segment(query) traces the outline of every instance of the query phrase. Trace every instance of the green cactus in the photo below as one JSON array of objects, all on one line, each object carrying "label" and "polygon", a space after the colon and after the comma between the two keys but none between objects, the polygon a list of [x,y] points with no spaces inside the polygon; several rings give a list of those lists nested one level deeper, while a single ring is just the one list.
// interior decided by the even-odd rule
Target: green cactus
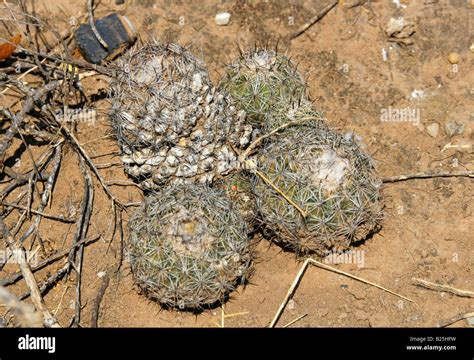
[{"label": "green cactus", "polygon": [[196,310],[224,302],[229,293],[250,276],[252,269],[252,254],[247,234],[247,227],[240,214],[226,197],[224,191],[197,184],[190,185],[170,185],[158,194],[148,196],[145,203],[133,216],[129,223],[130,235],[128,251],[135,282],[144,293],[164,306],[192,310]]},{"label": "green cactus", "polygon": [[224,190],[227,196],[240,212],[248,227],[249,232],[253,232],[261,222],[259,218],[256,203],[256,199],[253,187],[254,179],[254,175],[249,172],[241,170],[242,171],[236,171],[225,177],[217,181],[213,187]]},{"label": "green cactus", "polygon": [[[283,129],[269,140],[261,151],[258,163],[260,171],[282,192],[300,208],[298,209],[259,177],[255,184],[258,208],[264,222],[273,231],[277,242],[301,255],[312,253],[323,255],[332,249],[342,249],[366,237],[378,228],[382,215],[380,193],[381,182],[375,174],[373,161],[370,156],[363,152],[351,134],[344,136],[330,130],[316,115],[314,119]],[[295,115],[295,119],[311,116],[312,110],[303,109]]]},{"label": "green cactus", "polygon": [[227,67],[226,73],[220,82],[219,90],[228,93],[236,107],[245,111],[247,115],[247,123],[260,130],[267,131],[274,129],[284,122],[288,111],[296,107],[302,102],[307,102],[306,84],[293,63],[289,58],[274,51],[263,49],[256,49],[255,51],[246,53]]}]

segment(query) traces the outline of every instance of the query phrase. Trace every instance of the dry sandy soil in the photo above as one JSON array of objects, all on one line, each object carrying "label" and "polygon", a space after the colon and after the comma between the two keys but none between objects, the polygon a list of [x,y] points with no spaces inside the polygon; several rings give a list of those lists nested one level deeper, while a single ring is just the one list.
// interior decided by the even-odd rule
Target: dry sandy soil
[{"label": "dry sandy soil", "polygon": [[[400,9],[391,1],[373,1],[362,6],[346,7],[343,0],[321,20],[299,37],[288,41],[288,37],[330,1],[178,1],[128,0],[120,7],[110,0],[102,0],[95,12],[96,18],[117,11],[128,16],[137,28],[142,41],[156,39],[188,44],[207,64],[216,83],[225,65],[238,55],[238,46],[247,50],[258,44],[267,44],[289,54],[306,76],[315,107],[323,111],[328,122],[340,131],[353,131],[362,137],[382,177],[424,171],[450,171],[473,170],[474,112],[474,54],[468,50],[474,40],[473,30],[474,7],[469,0],[403,1]],[[374,287],[317,267],[309,267],[277,325],[282,326],[303,315],[292,327],[431,327],[458,314],[474,311],[473,299],[421,288],[412,283],[414,277],[474,292],[474,248],[473,181],[466,177],[413,180],[383,185],[383,194],[386,214],[381,231],[354,249],[364,255],[364,264],[332,264],[337,268],[381,285],[412,300],[408,301]],[[259,243],[254,275],[245,287],[240,286],[225,305],[225,327],[263,327],[269,325],[302,263],[291,254],[262,239]],[[136,292],[128,263],[124,261],[119,273],[112,275],[100,308],[99,327],[216,327],[222,325],[222,309],[207,310],[197,314],[166,310]],[[102,280],[97,275],[115,268],[121,250],[118,238],[110,242],[113,213],[108,199],[94,178],[95,190],[94,208],[88,235],[101,234],[101,239],[85,248],[82,281],[82,327],[90,326],[93,304]],[[82,81],[86,95],[95,95],[100,115],[94,124],[78,124],[77,137],[96,164],[102,165],[100,171],[105,180],[130,182],[119,163],[118,146],[112,137],[104,93],[107,89],[107,78],[95,75]],[[69,151],[64,158],[48,213],[70,215],[79,210],[83,194],[83,182],[75,152]],[[45,297],[46,304],[57,316],[61,325],[67,326],[74,313],[75,282],[73,275],[51,289]],[[43,218],[39,230],[47,254],[67,248],[75,231],[74,226]],[[39,3],[38,12],[48,10],[60,28],[66,26],[71,15],[79,18],[85,14],[85,5],[58,0],[54,5]],[[384,32],[391,16],[413,23],[415,31],[410,45],[388,40]],[[382,112],[390,107],[396,109],[410,108],[420,112],[419,123],[380,120]],[[138,187],[113,185],[113,193],[124,203],[142,201]],[[8,161],[22,160],[17,171],[31,167],[27,152],[15,153],[12,147]],[[213,18],[218,11],[229,11],[232,16],[229,26],[216,26]],[[38,283],[63,266],[64,259],[36,273]],[[445,128],[450,121],[464,125],[462,133],[450,134]],[[25,284],[21,281],[8,288],[18,295],[26,290]],[[6,265],[0,273],[2,279],[18,269],[15,265]],[[16,224],[19,214],[16,210],[5,219],[10,228]],[[461,57],[456,67],[448,62],[448,55],[456,51]],[[440,125],[436,137],[428,134],[431,124]],[[42,153],[41,146],[31,146],[34,156]],[[459,321],[450,326],[469,327],[468,321]],[[130,206],[124,216],[125,225],[134,208]],[[387,51],[385,62],[381,50]],[[4,101],[14,101],[7,96]]]}]

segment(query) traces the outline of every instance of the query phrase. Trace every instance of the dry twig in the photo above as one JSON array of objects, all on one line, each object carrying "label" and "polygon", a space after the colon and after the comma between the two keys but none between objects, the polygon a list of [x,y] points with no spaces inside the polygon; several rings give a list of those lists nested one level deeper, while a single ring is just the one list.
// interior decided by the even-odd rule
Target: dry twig
[{"label": "dry twig", "polygon": [[286,328],[290,326],[303,318],[307,316],[307,314],[304,314],[291,321],[282,327],[285,328]]},{"label": "dry twig", "polygon": [[[100,235],[96,235],[92,237],[81,241],[80,241],[74,245],[69,249],[63,250],[55,254],[33,266],[32,266],[31,270],[34,272],[38,271],[70,254],[73,248],[77,248],[77,247],[82,245],[87,246],[91,244],[100,239]],[[21,271],[13,274],[7,278],[3,279],[0,279],[0,286],[4,286],[11,285],[22,279],[23,275]]]},{"label": "dry twig", "polygon": [[110,278],[108,274],[105,274],[102,279],[102,283],[95,298],[91,317],[91,327],[95,328],[99,325],[98,324],[100,305],[110,281]]},{"label": "dry twig", "polygon": [[38,311],[42,313],[44,324],[47,327],[60,327],[57,321],[47,308],[41,295],[40,290],[29,265],[26,259],[25,251],[11,235],[6,225],[4,224],[3,219],[0,218],[0,233],[10,249],[16,253],[20,268],[26,283],[30,290],[33,303]]},{"label": "dry twig", "polygon": [[[38,211],[42,213],[48,204],[59,170],[61,162],[62,156],[62,144],[55,149],[53,168],[48,179],[44,190],[42,195]],[[35,219],[29,228],[21,238],[20,243],[30,236],[30,234],[37,230],[41,220],[41,216],[37,215]]]},{"label": "dry twig", "polygon": [[461,297],[465,297],[474,298],[474,292],[465,290],[458,289],[447,285],[443,285],[434,283],[421,279],[416,278],[412,278],[412,281],[417,285],[425,288],[431,290],[450,293]]},{"label": "dry twig", "polygon": [[288,196],[281,190],[269,179],[262,172],[258,170],[255,170],[255,173],[266,183],[270,186],[279,194],[290,204],[301,213],[301,214],[305,219],[307,217],[308,213],[304,210],[297,204]]},{"label": "dry twig", "polygon": [[441,172],[422,172],[410,174],[400,175],[382,178],[382,183],[390,183],[403,181],[413,179],[424,179],[428,178],[449,177],[467,177],[474,178],[474,171],[463,171],[453,172],[443,171]]},{"label": "dry twig", "polygon": [[14,136],[19,131],[26,116],[33,109],[36,102],[42,97],[48,93],[53,90],[59,85],[59,81],[52,81],[41,88],[33,91],[31,91],[24,86],[23,84],[19,85],[20,82],[16,83],[17,87],[28,96],[27,97],[22,107],[21,111],[17,114],[13,116],[13,124],[9,127],[0,143],[0,159],[2,158],[5,152],[9,147]]},{"label": "dry twig", "polygon": [[[45,218],[62,222],[67,223],[74,223],[75,221],[74,219],[70,219],[66,218],[62,215],[56,216],[58,215],[53,215],[44,213],[44,212],[32,209],[29,211],[33,214],[35,214]],[[17,209],[23,210],[27,210],[27,208],[23,206],[7,202],[3,202],[0,204],[6,207],[11,207]]]},{"label": "dry twig", "polygon": [[318,261],[311,258],[307,258],[304,262],[295,278],[278,310],[273,319],[269,327],[273,328],[276,324],[281,316],[288,302],[293,295],[295,291],[309,264],[311,264],[329,271],[337,273],[348,277],[361,282],[375,287],[406,300],[411,302],[415,302],[414,301],[406,297],[392,291],[382,286],[351,274],[337,269],[333,267],[324,264]]},{"label": "dry twig", "polygon": [[41,314],[35,311],[33,306],[24,303],[20,301],[12,294],[4,288],[0,286],[0,303],[5,306],[14,313],[19,326],[24,327],[42,327],[42,321]]},{"label": "dry twig", "polygon": [[[59,281],[66,275],[69,270],[70,264],[68,263],[65,265],[53,274],[48,277],[39,287],[41,295],[44,296],[49,289],[50,289]],[[30,291],[27,291],[18,298],[21,300],[23,300],[29,296],[30,296]]]},{"label": "dry twig", "polygon": [[334,0],[325,7],[315,16],[302,26],[295,32],[291,35],[290,34],[290,39],[293,39],[299,36],[321,19],[333,8],[338,4],[339,0]]},{"label": "dry twig", "polygon": [[[83,173],[84,179],[84,198],[81,207],[81,213],[73,243],[75,244],[84,239],[85,239],[89,225],[92,211],[93,200],[94,196],[92,180],[88,172],[83,159],[80,155],[78,155],[79,159],[81,172]],[[76,290],[75,313],[72,323],[73,327],[78,327],[80,322],[81,314],[81,286],[82,268],[84,245],[80,245],[77,249],[75,246],[69,255],[69,263],[74,266],[76,273]]]},{"label": "dry twig", "polygon": [[438,322],[438,327],[445,327],[453,324],[459,321],[474,317],[474,312],[470,312],[466,313],[461,313],[454,316],[446,320],[442,320]]},{"label": "dry twig", "polygon": [[89,22],[89,24],[94,34],[94,35],[102,46],[106,49],[108,49],[108,45],[107,44],[101,36],[96,27],[95,24],[93,12],[93,0],[88,0],[87,3],[87,7]]}]

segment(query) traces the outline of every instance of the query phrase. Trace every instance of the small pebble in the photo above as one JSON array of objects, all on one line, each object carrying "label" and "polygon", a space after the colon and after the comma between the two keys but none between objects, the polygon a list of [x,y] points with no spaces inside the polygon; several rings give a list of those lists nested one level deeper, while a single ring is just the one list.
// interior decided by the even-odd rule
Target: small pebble
[{"label": "small pebble", "polygon": [[411,322],[416,322],[420,320],[420,316],[418,314],[414,314],[409,316],[406,318],[406,321]]},{"label": "small pebble", "polygon": [[429,124],[426,128],[428,133],[431,137],[436,138],[438,134],[439,130],[439,124],[437,123],[431,123],[433,124]]},{"label": "small pebble", "polygon": [[474,53],[474,43],[472,43],[469,49],[470,51],[470,52]]},{"label": "small pebble", "polygon": [[229,24],[230,20],[230,13],[226,12],[221,12],[223,13],[218,13],[215,17],[215,23],[220,26],[227,25]]},{"label": "small pebble", "polygon": [[348,317],[348,314],[346,313],[341,313],[338,317],[339,320],[342,320]]},{"label": "small pebble", "polygon": [[329,312],[330,311],[326,308],[320,308],[319,310],[319,314],[321,317],[325,317]]},{"label": "small pebble", "polygon": [[296,305],[295,301],[292,299],[291,298],[288,302],[288,309],[292,310],[295,309]]},{"label": "small pebble", "polygon": [[445,124],[445,130],[446,134],[450,136],[459,135],[463,134],[465,127],[465,125],[454,121],[451,121]]},{"label": "small pebble", "polygon": [[460,55],[457,53],[453,52],[448,55],[448,61],[452,64],[456,64],[460,62]]},{"label": "small pebble", "polygon": [[364,289],[357,287],[352,287],[348,289],[348,292],[357,300],[363,300],[366,296],[366,292]]},{"label": "small pebble", "polygon": [[392,325],[389,319],[386,315],[379,313],[377,313],[370,316],[369,321],[369,325],[372,327],[389,327]]},{"label": "small pebble", "polygon": [[415,99],[419,99],[425,97],[426,94],[425,93],[423,90],[420,90],[414,89],[411,94],[411,97]]},{"label": "small pebble", "polygon": [[354,314],[355,318],[360,321],[366,320],[368,318],[368,314],[362,310],[358,309],[354,312]]},{"label": "small pebble", "polygon": [[414,125],[418,130],[419,131],[421,132],[424,131],[425,128],[424,125],[420,122],[416,123],[414,123]]}]

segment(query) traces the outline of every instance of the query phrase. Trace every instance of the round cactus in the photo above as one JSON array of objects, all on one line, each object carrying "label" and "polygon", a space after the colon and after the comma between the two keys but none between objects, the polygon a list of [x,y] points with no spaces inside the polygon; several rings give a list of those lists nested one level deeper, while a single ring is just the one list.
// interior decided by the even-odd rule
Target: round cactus
[{"label": "round cactus", "polygon": [[289,58],[274,51],[263,49],[258,49],[252,52],[246,53],[227,67],[226,72],[219,85],[219,89],[229,94],[236,107],[243,110],[247,113],[247,123],[260,130],[265,131],[272,130],[286,121],[286,115],[291,108],[297,107],[299,103],[307,101],[306,84],[294,65]]},{"label": "round cactus", "polygon": [[248,278],[251,272],[252,255],[247,234],[247,227],[240,214],[226,197],[224,191],[197,184],[190,185],[171,185],[158,194],[148,196],[145,203],[133,216],[129,223],[130,237],[128,249],[131,266],[135,281],[144,293],[167,307],[195,310],[223,302],[229,293]]},{"label": "round cactus", "polygon": [[111,118],[122,153],[121,158],[127,173],[138,180],[144,189],[158,189],[170,183],[211,183],[216,175],[220,176],[229,173],[237,159],[234,149],[243,149],[249,144],[252,131],[251,126],[245,124],[245,112],[236,110],[230,103],[229,99],[213,88],[203,62],[179,45],[154,43],[132,48],[119,60],[117,75],[111,84]]},{"label": "round cactus", "polygon": [[[343,136],[330,130],[317,118],[284,129],[269,140],[263,148],[258,162],[260,171],[281,193],[260,178],[256,182],[257,204],[263,220],[275,235],[277,241],[299,254],[314,253],[321,255],[332,249],[342,249],[363,238],[377,229],[382,215],[379,190],[382,182],[375,175],[373,162],[370,156],[364,153],[351,135]],[[305,110],[303,116],[309,116],[310,112]],[[296,113],[295,118],[299,117],[302,113]]]},{"label": "round cactus", "polygon": [[245,171],[236,171],[217,181],[214,186],[219,189],[224,190],[227,196],[232,202],[241,214],[248,227],[249,232],[253,232],[260,223],[260,221],[256,205],[256,199],[253,187],[254,179],[254,175]]}]

